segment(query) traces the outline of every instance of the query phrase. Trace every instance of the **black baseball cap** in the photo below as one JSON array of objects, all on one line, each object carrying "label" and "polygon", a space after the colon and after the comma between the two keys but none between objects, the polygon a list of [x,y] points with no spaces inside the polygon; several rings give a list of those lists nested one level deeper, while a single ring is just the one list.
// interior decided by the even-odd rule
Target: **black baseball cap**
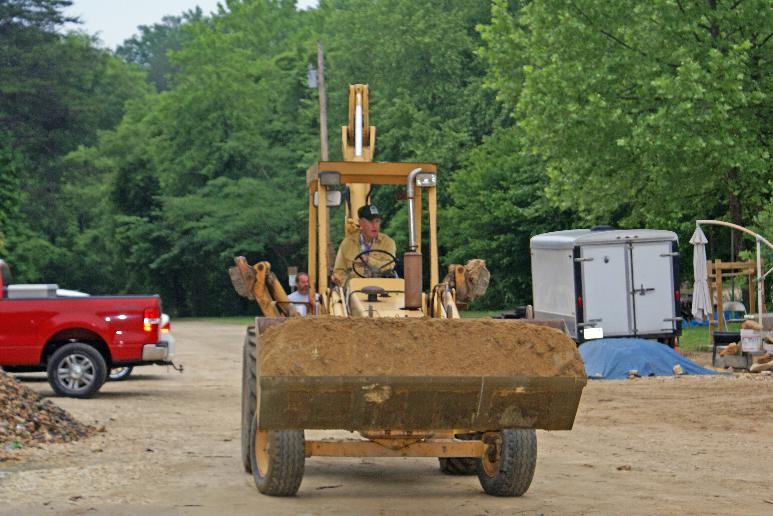
[{"label": "black baseball cap", "polygon": [[364,218],[368,220],[380,219],[381,217],[380,213],[378,209],[375,205],[365,205],[360,207],[358,211],[358,218]]}]

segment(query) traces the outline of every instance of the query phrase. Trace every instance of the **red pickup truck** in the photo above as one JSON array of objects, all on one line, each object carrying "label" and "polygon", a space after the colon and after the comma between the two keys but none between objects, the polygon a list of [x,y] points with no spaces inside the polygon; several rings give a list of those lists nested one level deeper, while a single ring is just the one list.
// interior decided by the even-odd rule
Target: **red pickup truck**
[{"label": "red pickup truck", "polygon": [[0,259],[0,367],[10,372],[46,371],[50,385],[60,395],[83,398],[92,396],[105,383],[110,368],[151,364],[171,364],[169,344],[160,336],[161,304],[159,296],[100,296],[64,297],[57,295],[57,286],[46,284],[38,285],[10,284],[10,272],[6,263]]}]

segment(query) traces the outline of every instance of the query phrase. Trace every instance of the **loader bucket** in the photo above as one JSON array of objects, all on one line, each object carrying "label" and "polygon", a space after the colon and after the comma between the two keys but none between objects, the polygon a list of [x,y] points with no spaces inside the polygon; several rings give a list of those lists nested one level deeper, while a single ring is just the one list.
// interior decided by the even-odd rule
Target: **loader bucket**
[{"label": "loader bucket", "polygon": [[511,320],[479,320],[316,317],[268,321],[258,327],[269,327],[258,337],[258,424],[260,429],[341,429],[357,431],[395,429],[409,431],[447,429],[481,431],[511,428],[571,429],[586,380],[584,367],[574,342],[564,333],[553,328]]}]

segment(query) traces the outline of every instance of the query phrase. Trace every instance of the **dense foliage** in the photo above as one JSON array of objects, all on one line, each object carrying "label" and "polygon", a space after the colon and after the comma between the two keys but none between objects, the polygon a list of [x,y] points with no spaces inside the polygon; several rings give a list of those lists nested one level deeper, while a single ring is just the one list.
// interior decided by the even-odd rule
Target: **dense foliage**
[{"label": "dense foliage", "polygon": [[[256,307],[234,294],[225,271],[235,255],[270,261],[280,277],[288,265],[305,265],[305,170],[319,155],[317,91],[306,84],[308,65],[316,66],[317,41],[325,46],[331,159],[340,157],[338,137],[347,112],[347,83],[369,83],[371,90],[371,123],[378,127],[377,160],[436,161],[440,166],[440,230],[443,266],[475,257],[486,258],[493,275],[490,293],[478,306],[503,307],[530,302],[528,238],[541,232],[607,223],[628,227],[652,227],[679,231],[684,248],[696,218],[720,218],[754,228],[769,237],[773,228],[773,174],[770,164],[772,16],[764,0],[727,3],[711,0],[608,3],[596,0],[534,2],[443,0],[322,0],[316,9],[297,11],[294,0],[227,0],[213,16],[197,10],[165,17],[159,24],[144,26],[113,53],[82,31],[64,32],[66,0],[0,0],[0,255],[12,264],[17,281],[50,282],[95,293],[161,293],[166,311],[180,316],[255,313]],[[373,193],[387,216],[387,231],[404,243],[405,213],[391,188]],[[731,255],[728,231],[709,235],[716,258]],[[742,251],[737,237],[733,257]]]},{"label": "dense foliage", "polygon": [[766,0],[737,2],[664,0],[653,2],[584,0],[569,2],[561,0],[529,3],[519,10],[509,10],[506,0],[495,0],[492,24],[484,30],[492,82],[515,115],[524,134],[524,149],[544,161],[550,180],[547,192],[554,204],[578,211],[584,220],[618,223],[628,226],[647,224],[690,231],[693,218],[725,218],[737,224],[749,223],[760,210],[769,205],[771,113],[773,12]]}]

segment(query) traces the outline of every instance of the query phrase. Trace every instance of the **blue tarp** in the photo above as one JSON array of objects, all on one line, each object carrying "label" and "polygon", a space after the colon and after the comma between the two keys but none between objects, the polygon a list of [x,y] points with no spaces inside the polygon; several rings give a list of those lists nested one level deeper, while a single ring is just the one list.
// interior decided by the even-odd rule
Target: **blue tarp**
[{"label": "blue tarp", "polygon": [[641,376],[674,376],[674,365],[680,365],[684,374],[703,375],[717,374],[716,372],[702,367],[681,355],[668,346],[655,341],[635,338],[610,338],[587,341],[578,348],[583,359],[587,375],[591,379],[627,379],[630,371],[635,370]]}]

